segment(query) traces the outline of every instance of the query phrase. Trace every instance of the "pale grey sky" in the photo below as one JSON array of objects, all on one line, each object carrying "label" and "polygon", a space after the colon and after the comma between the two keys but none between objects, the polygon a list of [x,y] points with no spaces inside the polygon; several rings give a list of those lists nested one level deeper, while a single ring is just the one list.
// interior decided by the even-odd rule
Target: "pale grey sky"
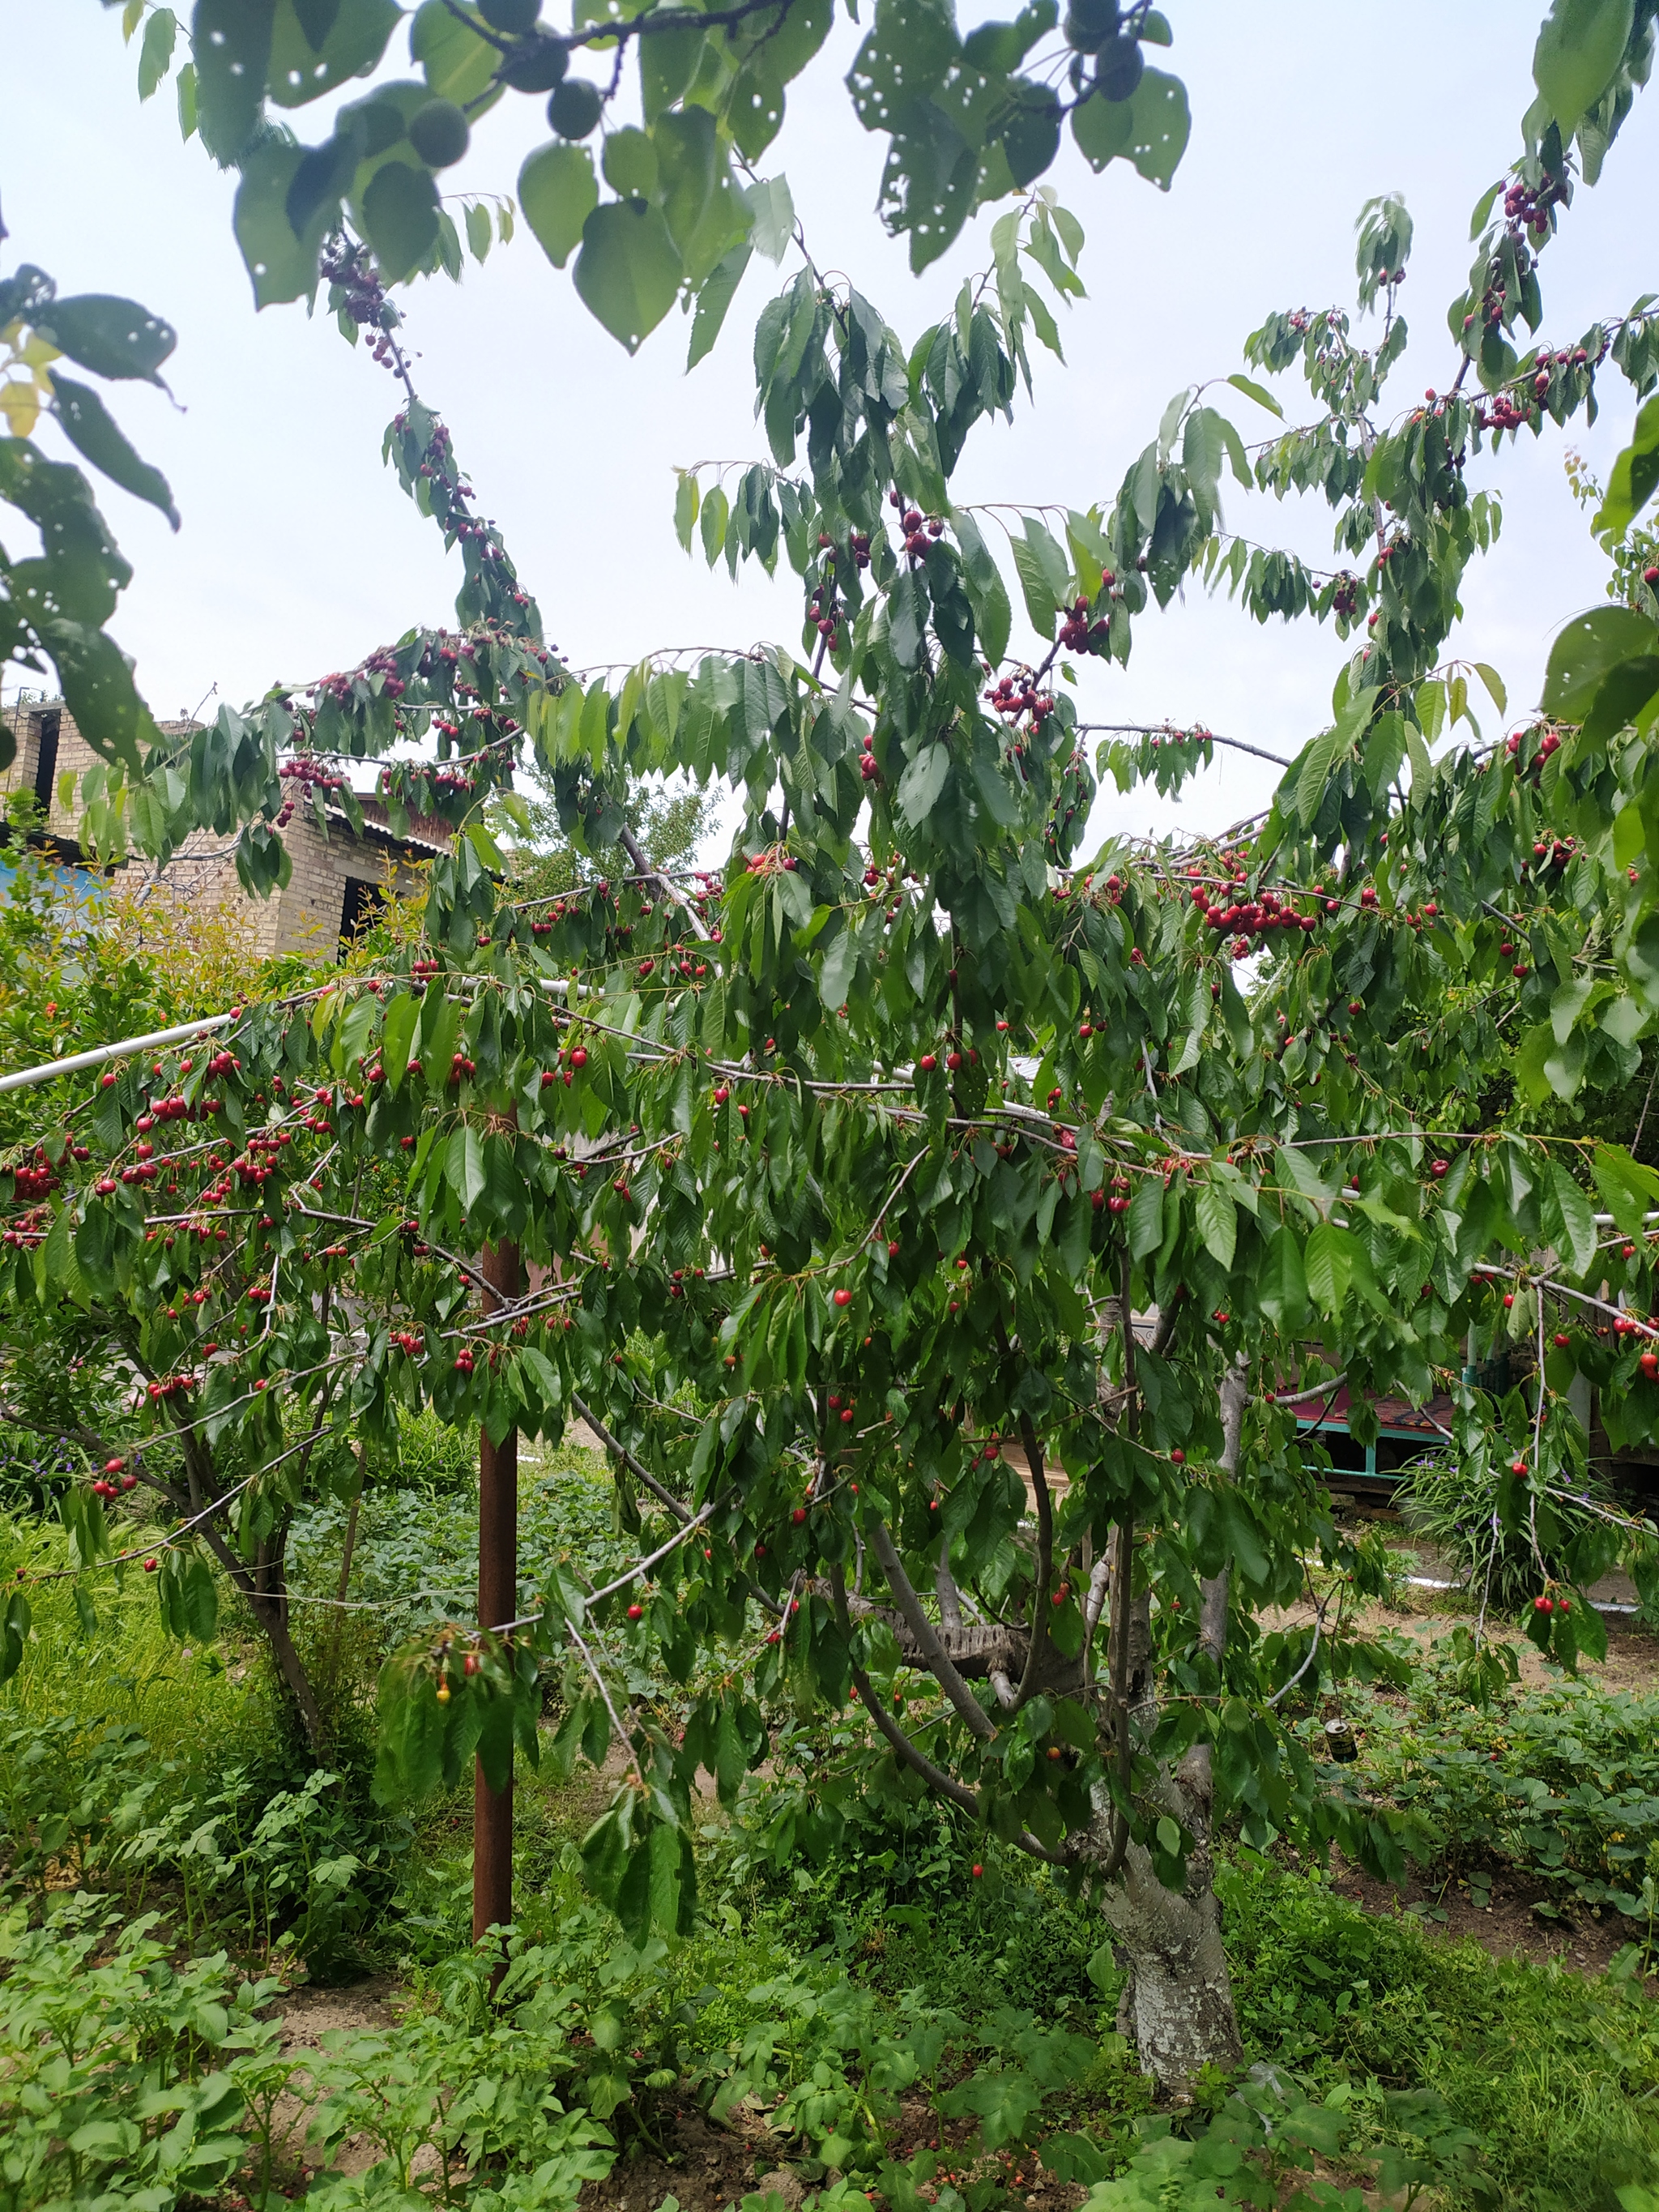
[{"label": "pale grey sky", "polygon": [[[171,477],[183,530],[111,488],[103,503],[137,574],[113,625],[159,714],[193,708],[212,686],[232,702],[346,665],[413,623],[449,617],[459,573],[380,462],[380,432],[396,402],[392,380],[301,306],[256,313],[229,223],[234,181],[179,138],[171,85],[141,107],[116,13],[90,0],[0,0],[8,110],[0,156],[7,263],[38,261],[67,289],[128,292],[178,326],[174,399],[134,386],[118,396],[129,434]],[[1413,340],[1387,397],[1400,410],[1453,373],[1443,311],[1468,271],[1472,204],[1516,153],[1540,0],[1169,0],[1194,124],[1190,150],[1165,196],[1118,164],[1097,179],[1068,147],[1051,177],[1089,234],[1081,269],[1091,296],[1062,318],[1066,365],[1042,357],[1036,406],[975,434],[956,483],[965,499],[1107,504],[1176,388],[1237,368],[1243,337],[1270,308],[1352,303],[1352,223],[1368,195],[1403,191],[1418,230],[1404,303]],[[713,356],[684,376],[686,325],[676,313],[630,362],[525,231],[457,288],[438,278],[403,295],[422,392],[446,417],[485,509],[501,522],[557,643],[574,665],[632,660],[657,647],[799,640],[800,593],[792,575],[744,571],[737,586],[680,554],[671,522],[675,464],[764,456],[748,359],[752,322],[779,273],[754,263]],[[1230,605],[1195,592],[1139,625],[1128,672],[1089,668],[1083,698],[1093,718],[1193,720],[1288,755],[1322,721],[1343,648],[1310,623],[1260,629]],[[1499,547],[1472,573],[1455,651],[1496,664],[1518,709],[1534,698],[1553,629],[1601,592],[1604,573],[1561,469],[1571,442],[1601,468],[1627,437],[1635,407],[1620,378],[1607,374],[1601,422],[1472,466],[1470,482],[1503,484],[1508,518]],[[860,33],[843,19],[791,103],[765,170],[787,173],[816,259],[848,272],[909,342],[988,258],[986,216],[920,282],[872,215],[884,143],[859,128],[842,81]],[[1546,258],[1547,337],[1563,343],[1659,282],[1650,250],[1659,92],[1641,96],[1597,190],[1582,192]],[[1103,796],[1095,827],[1217,826],[1264,802],[1275,771],[1229,757],[1173,811],[1147,796]],[[522,155],[545,135],[539,101],[512,99],[447,179],[454,191],[512,191]],[[1328,562],[1325,508],[1285,509],[1231,492],[1229,525]],[[1247,440],[1265,435],[1271,418],[1231,393],[1226,408]]]}]

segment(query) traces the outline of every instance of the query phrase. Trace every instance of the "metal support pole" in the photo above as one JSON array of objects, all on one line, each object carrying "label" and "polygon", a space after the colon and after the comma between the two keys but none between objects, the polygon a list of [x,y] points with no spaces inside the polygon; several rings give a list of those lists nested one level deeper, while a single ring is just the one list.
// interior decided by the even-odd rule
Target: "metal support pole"
[{"label": "metal support pole", "polygon": [[[480,1442],[478,1620],[485,1628],[515,1619],[517,1612],[517,1431],[510,1428],[498,1446],[481,1430]],[[513,1786],[511,1776],[500,1791],[489,1789],[481,1765],[475,1768],[474,1852],[472,1929],[475,1943],[493,1926],[508,1923],[513,1918]],[[517,1297],[520,1286],[517,1247],[506,1243],[484,1249],[483,1273],[494,1304]],[[505,1968],[505,1959],[497,1968],[497,1979]]]}]

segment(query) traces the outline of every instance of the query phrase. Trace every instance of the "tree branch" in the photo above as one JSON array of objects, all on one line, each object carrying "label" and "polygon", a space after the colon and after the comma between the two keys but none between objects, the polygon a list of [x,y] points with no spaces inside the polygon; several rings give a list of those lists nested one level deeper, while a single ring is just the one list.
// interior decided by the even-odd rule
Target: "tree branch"
[{"label": "tree branch", "polygon": [[[665,872],[654,866],[644,853],[630,829],[624,823],[620,830],[619,840],[631,863],[639,872],[657,883],[686,915],[696,937],[703,942],[710,942],[710,932],[692,903]],[[706,17],[696,19],[701,26],[712,22],[714,19]],[[607,26],[609,31],[621,27]]]},{"label": "tree branch", "polygon": [[939,1552],[935,1569],[935,1588],[939,1604],[941,1622],[946,1631],[959,1630],[963,1626],[960,1595],[949,1565],[950,1540],[948,1535],[941,1535]]},{"label": "tree branch", "polygon": [[996,1726],[971,1692],[946,1652],[937,1631],[926,1614],[903,1568],[885,1523],[878,1519],[869,1527],[870,1541],[901,1613],[915,1640],[921,1658],[971,1732],[985,1741],[996,1735]]},{"label": "tree branch", "polygon": [[1021,1705],[1035,1692],[1042,1656],[1048,1646],[1048,1605],[1053,1568],[1053,1512],[1042,1453],[1029,1413],[1021,1415],[1021,1436],[1033,1482],[1037,1513],[1037,1535],[1033,1610],[1030,1644],[1017,1696]]},{"label": "tree branch", "polygon": [[[1231,1480],[1237,1477],[1241,1449],[1243,1419],[1249,1399],[1246,1387],[1247,1366],[1243,1358],[1235,1360],[1224,1379],[1220,1395],[1223,1432],[1222,1472]],[[1229,1571],[1224,1566],[1216,1577],[1200,1581],[1200,1650],[1219,1667],[1224,1656],[1228,1620]]]},{"label": "tree branch", "polygon": [[[981,1818],[981,1808],[976,1794],[931,1761],[913,1742],[882,1706],[864,1670],[854,1661],[848,1664],[862,1704],[882,1734],[899,1756],[937,1792]],[[839,1562],[830,1566],[830,1586],[838,1623],[850,1649],[853,1632],[848,1607],[844,1576]]]}]

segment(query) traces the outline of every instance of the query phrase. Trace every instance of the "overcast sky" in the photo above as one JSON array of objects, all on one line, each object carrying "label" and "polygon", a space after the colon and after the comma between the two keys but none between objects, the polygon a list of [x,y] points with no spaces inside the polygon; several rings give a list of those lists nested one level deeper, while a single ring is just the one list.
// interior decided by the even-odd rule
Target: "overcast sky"
[{"label": "overcast sky", "polygon": [[[449,618],[459,571],[380,464],[380,434],[396,401],[391,380],[301,305],[256,313],[229,223],[234,182],[179,137],[172,85],[141,107],[117,12],[93,0],[0,0],[8,101],[0,167],[8,267],[32,259],[71,289],[130,293],[178,326],[173,398],[136,386],[118,394],[127,431],[171,478],[183,529],[110,488],[104,506],[137,573],[113,624],[154,708],[166,716],[346,667],[414,623]],[[1418,231],[1403,301],[1413,341],[1386,395],[1394,413],[1454,373],[1444,308],[1468,274],[1471,207],[1516,152],[1540,0],[1167,0],[1194,118],[1191,147],[1167,195],[1118,163],[1097,179],[1067,146],[1050,178],[1085,226],[1086,300],[1062,317],[1066,365],[1041,356],[1036,405],[976,432],[955,483],[964,500],[1106,505],[1177,388],[1238,368],[1242,340],[1271,308],[1352,303],[1352,224],[1368,195],[1403,191]],[[458,288],[440,277],[403,293],[419,382],[543,607],[550,635],[575,665],[632,661],[656,647],[799,641],[800,594],[793,576],[743,570],[737,586],[682,556],[672,530],[675,465],[765,456],[752,409],[750,332],[778,271],[754,262],[713,356],[685,376],[686,323],[674,313],[633,360],[593,321],[526,230]],[[1343,648],[1310,623],[1264,629],[1197,591],[1139,624],[1129,670],[1089,668],[1083,698],[1093,718],[1194,720],[1287,755],[1322,723]],[[1498,666],[1516,712],[1535,698],[1553,630],[1604,591],[1605,570],[1565,483],[1563,453],[1575,442],[1603,473],[1634,417],[1629,388],[1610,370],[1601,422],[1471,466],[1470,484],[1502,483],[1507,516],[1500,546],[1473,571],[1452,650]],[[763,170],[786,173],[818,264],[847,271],[909,342],[988,257],[986,216],[920,281],[872,214],[885,142],[860,129],[842,82],[860,33],[846,20],[802,82]],[[1545,261],[1546,338],[1563,343],[1659,281],[1649,262],[1659,94],[1641,97],[1598,188],[1581,194]],[[1144,795],[1102,797],[1095,828],[1218,827],[1263,803],[1277,771],[1230,757],[1174,811]],[[453,192],[512,191],[523,155],[546,136],[541,101],[509,98],[446,182]],[[1331,564],[1325,508],[1286,509],[1229,492],[1228,525]],[[1243,396],[1224,395],[1243,436],[1264,436],[1271,420]],[[307,137],[323,135],[316,110],[295,117]]]}]

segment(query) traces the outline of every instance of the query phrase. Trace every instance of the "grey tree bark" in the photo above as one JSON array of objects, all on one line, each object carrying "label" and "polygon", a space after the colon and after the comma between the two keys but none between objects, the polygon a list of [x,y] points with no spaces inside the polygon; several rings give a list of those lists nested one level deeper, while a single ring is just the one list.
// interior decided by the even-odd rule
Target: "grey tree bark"
[{"label": "grey tree bark", "polygon": [[[1054,1528],[1040,1450],[1027,1423],[1024,1440],[1037,1500],[1033,1621],[968,1625],[943,1551],[933,1562],[940,1624],[927,1617],[886,1524],[874,1522],[866,1532],[891,1601],[881,1603],[848,1590],[840,1568],[832,1569],[825,1586],[843,1634],[853,1642],[854,1620],[884,1620],[906,1662],[929,1671],[971,1733],[984,1743],[998,1736],[999,1723],[969,1684],[986,1680],[1001,1711],[1015,1711],[1036,1692],[1097,1700],[1101,1741],[1112,1744],[1120,1794],[1132,1787],[1132,1741],[1149,1735],[1158,1716],[1148,1598],[1133,1599],[1133,1529],[1121,1525],[1090,1578],[1085,1601],[1090,1635],[1110,1601],[1110,1680],[1090,1682],[1084,1659],[1064,1660],[1046,1632]],[[1205,2066],[1236,2069],[1243,2057],[1213,1882],[1213,1777],[1208,1745],[1199,1745],[1157,1776],[1148,1792],[1153,1809],[1176,1818],[1189,1838],[1183,1887],[1165,1889],[1150,1850],[1131,1839],[1111,1790],[1101,1785],[1089,1832],[1052,1849],[1028,1832],[1014,1839],[1034,1857],[1059,1865],[1092,1864],[1103,1888],[1103,1913],[1129,1975],[1121,2019],[1135,2038],[1143,2068],[1167,2094],[1182,2095]],[[982,1818],[979,1793],[935,1764],[886,1709],[855,1659],[852,1680],[865,1710],[895,1753],[933,1792]],[[1229,1579],[1224,1572],[1200,1584],[1200,1646],[1219,1666],[1225,1652]],[[1245,1369],[1234,1366],[1221,1388],[1224,1474],[1236,1476],[1247,1396]],[[1131,1349],[1121,1398],[1134,1403]]]},{"label": "grey tree bark", "polygon": [[[1210,1748],[1200,1743],[1161,1777],[1154,1796],[1191,1838],[1185,1885],[1179,1893],[1164,1888],[1145,1845],[1130,1843],[1117,1881],[1106,1893],[1102,1910],[1129,1974],[1120,2018],[1133,2035],[1143,2069],[1166,2094],[1182,2095],[1204,2065],[1235,2069],[1243,2058],[1213,1884],[1213,1781]],[[1144,1727],[1155,1714],[1150,1662],[1150,1623],[1144,1599],[1129,1608],[1129,1696],[1133,1717]],[[1200,1646],[1219,1664],[1225,1651],[1229,1581],[1224,1571],[1200,1584]],[[1247,1394],[1243,1370],[1235,1366],[1222,1385],[1223,1471],[1236,1474]]]}]

